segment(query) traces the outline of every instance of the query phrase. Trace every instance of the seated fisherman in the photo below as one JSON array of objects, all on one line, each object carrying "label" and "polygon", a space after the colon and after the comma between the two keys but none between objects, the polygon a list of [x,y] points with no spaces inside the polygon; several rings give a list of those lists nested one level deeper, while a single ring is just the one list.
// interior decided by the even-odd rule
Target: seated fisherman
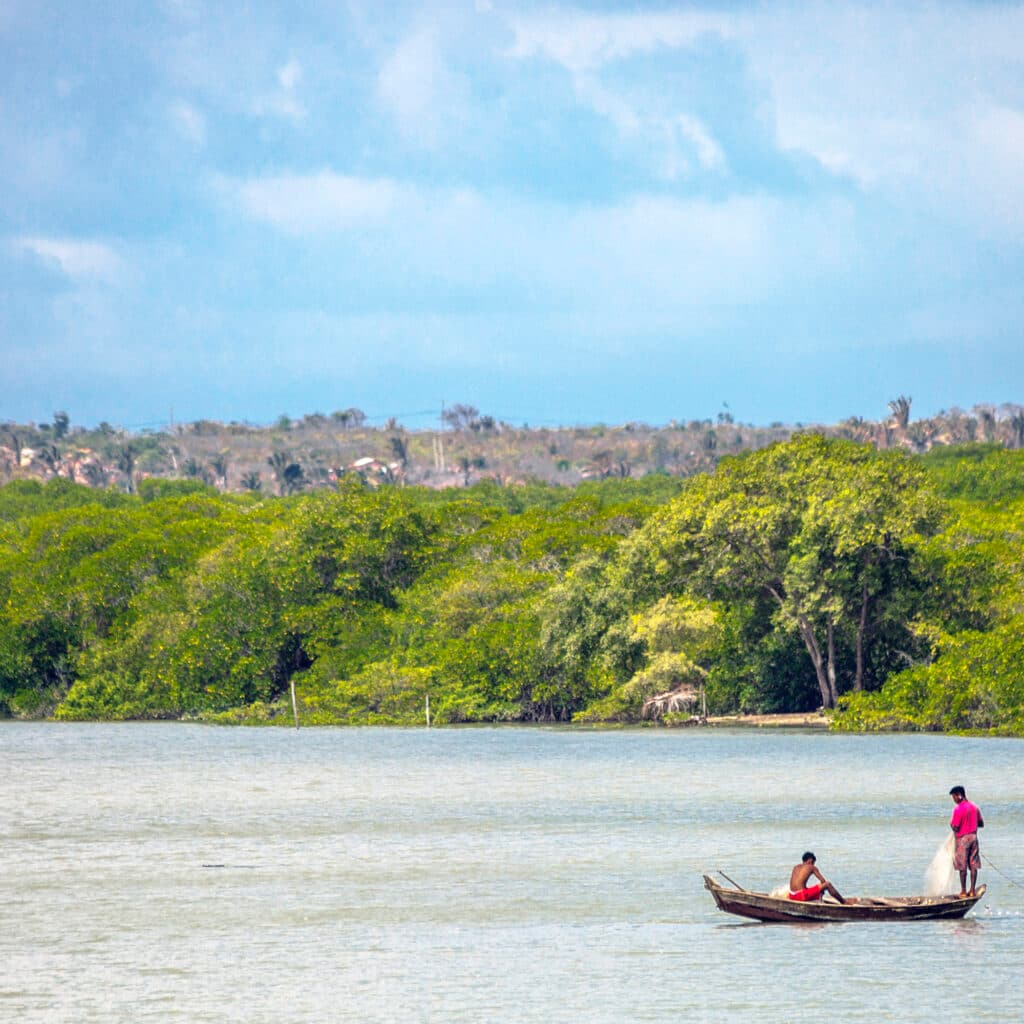
[{"label": "seated fisherman", "polygon": [[[792,869],[789,887],[789,900],[807,902],[821,899],[823,892],[828,892],[841,904],[847,902],[831,883],[826,880],[816,866],[816,857],[811,851],[803,853],[802,862]],[[808,879],[813,875],[818,879],[820,884],[807,885]]]}]

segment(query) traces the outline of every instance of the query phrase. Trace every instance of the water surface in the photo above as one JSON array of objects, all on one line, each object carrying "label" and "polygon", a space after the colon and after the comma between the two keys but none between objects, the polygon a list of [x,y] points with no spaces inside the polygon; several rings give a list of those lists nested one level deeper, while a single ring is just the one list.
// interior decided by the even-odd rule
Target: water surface
[{"label": "water surface", "polygon": [[1024,1018],[1020,973],[1024,934],[1024,891],[985,865],[989,895],[965,922],[783,926],[748,924],[718,912],[700,878],[718,869],[753,889],[780,885],[805,848],[815,850],[823,870],[846,894],[920,893],[925,869],[948,827],[950,785],[961,782],[985,813],[982,853],[1014,882],[1024,883],[1024,747],[1019,742],[923,736],[832,736],[819,733],[702,730],[590,732],[550,729],[224,729],[185,725],[7,724],[0,726],[0,872],[6,892],[0,931],[0,1019],[21,1022],[266,1022],[333,1021],[532,1022],[892,1020],[930,1022],[951,1016],[1004,1021]]}]

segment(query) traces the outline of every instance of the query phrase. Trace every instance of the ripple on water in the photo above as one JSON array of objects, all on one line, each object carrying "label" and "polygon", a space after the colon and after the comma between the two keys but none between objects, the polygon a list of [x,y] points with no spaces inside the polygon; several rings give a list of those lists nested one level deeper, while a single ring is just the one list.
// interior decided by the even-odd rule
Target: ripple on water
[{"label": "ripple on water", "polygon": [[946,827],[949,785],[963,781],[987,812],[983,849],[1011,874],[1024,847],[1024,791],[1017,743],[930,737],[831,737],[827,735],[651,731],[596,733],[535,729],[420,730],[226,730],[190,726],[56,726],[0,726],[0,800],[6,814],[0,866],[7,887],[0,939],[0,1019],[36,1024],[121,1020],[174,1022],[388,1021],[546,1022],[872,1020],[885,1008],[903,1021],[932,1023],[950,1011],[1004,1020],[1024,1018],[1018,981],[1024,903],[1022,892],[989,871],[987,902],[964,922],[790,927],[747,923],[719,914],[702,886],[701,874],[720,868],[751,887],[773,888],[805,848],[814,849],[825,872],[847,892],[915,892]]}]

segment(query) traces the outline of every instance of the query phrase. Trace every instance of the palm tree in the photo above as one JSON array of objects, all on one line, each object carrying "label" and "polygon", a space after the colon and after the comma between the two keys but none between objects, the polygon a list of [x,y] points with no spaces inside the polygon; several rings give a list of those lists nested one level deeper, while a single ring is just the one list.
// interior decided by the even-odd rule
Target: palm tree
[{"label": "palm tree", "polygon": [[273,452],[268,461],[277,482],[279,495],[293,494],[305,485],[305,476],[301,465],[292,461],[289,455],[283,451],[279,450]]},{"label": "palm tree", "polygon": [[302,467],[297,463],[291,463],[283,470],[283,481],[284,493],[289,494],[293,494],[302,489],[305,484],[305,476]]},{"label": "palm tree", "polygon": [[95,488],[105,488],[109,482],[109,478],[107,470],[98,462],[90,461],[85,463],[81,466],[81,470],[89,486]]},{"label": "palm tree", "polygon": [[350,426],[358,428],[365,422],[366,415],[362,410],[353,407],[344,410],[336,411],[331,414],[331,418],[340,424],[343,430],[347,430]]},{"label": "palm tree", "polygon": [[210,467],[220,481],[223,489],[226,490],[228,485],[229,450],[225,449],[210,459]]},{"label": "palm tree", "polygon": [[396,434],[391,436],[389,440],[393,456],[399,464],[399,474],[403,482],[408,464],[408,448],[404,439],[400,436]]},{"label": "palm tree", "polygon": [[902,395],[887,404],[895,419],[897,428],[905,435],[909,422],[912,397]]},{"label": "palm tree", "polygon": [[291,460],[288,454],[280,450],[275,450],[267,460],[277,483],[279,496],[284,494],[284,473]]},{"label": "palm tree", "polygon": [[987,443],[994,439],[996,424],[994,411],[990,407],[980,406],[976,408],[978,419],[982,432],[983,438]]},{"label": "palm tree", "polygon": [[856,416],[851,416],[842,423],[845,435],[851,439],[858,442],[864,442],[870,439],[872,435],[871,425],[865,421],[862,417]]},{"label": "palm tree", "polygon": [[481,469],[485,467],[486,461],[482,455],[468,456],[459,456],[458,463],[463,475],[464,486],[468,487],[470,482],[471,473],[473,469]]},{"label": "palm tree", "polygon": [[1019,449],[1024,448],[1024,411],[1018,411],[1009,416],[1008,423],[1010,428],[1013,447]]},{"label": "palm tree", "polygon": [[255,471],[251,471],[242,475],[240,482],[243,489],[254,492],[260,491],[262,487],[262,482],[259,472]]},{"label": "palm tree", "polygon": [[36,453],[35,459],[54,476],[59,475],[59,471],[61,466],[61,457],[57,447],[53,444],[43,444]]}]

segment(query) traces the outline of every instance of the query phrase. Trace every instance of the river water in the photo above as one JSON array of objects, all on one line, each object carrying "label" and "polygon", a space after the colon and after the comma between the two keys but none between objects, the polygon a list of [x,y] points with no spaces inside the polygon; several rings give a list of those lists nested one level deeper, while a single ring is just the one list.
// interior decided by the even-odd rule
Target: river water
[{"label": "river water", "polygon": [[[552,729],[230,729],[174,724],[81,725],[8,723],[0,726],[0,874],[5,892],[0,921],[0,1020],[20,1022],[334,1022],[915,1021],[1024,1019],[1024,775],[1021,742],[924,736],[836,736],[807,732],[689,730],[579,731]],[[741,884],[765,890],[783,882],[805,848],[845,894],[901,894],[922,892],[924,872],[946,833],[952,784],[961,782],[986,814],[982,842],[988,895],[966,921],[789,926],[748,923],[717,912],[700,876],[721,869]]]}]

